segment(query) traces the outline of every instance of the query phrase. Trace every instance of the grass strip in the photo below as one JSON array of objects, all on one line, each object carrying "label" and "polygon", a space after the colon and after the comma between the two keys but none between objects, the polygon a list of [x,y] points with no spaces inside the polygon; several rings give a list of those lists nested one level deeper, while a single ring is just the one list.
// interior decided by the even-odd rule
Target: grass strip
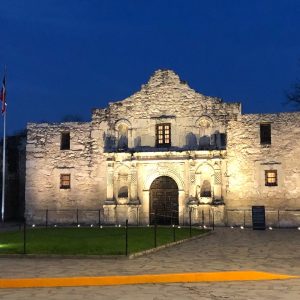
[{"label": "grass strip", "polygon": [[[26,254],[46,254],[69,255],[125,255],[125,227],[106,227],[100,228],[96,227],[90,228],[91,227],[69,228],[58,227],[54,228],[31,228],[26,231]],[[128,227],[128,254],[146,250],[154,247],[154,227]],[[18,231],[0,232],[0,254],[23,254],[23,230]],[[156,246],[160,246],[174,241],[174,229],[175,231],[175,241],[177,241],[188,238],[190,234],[189,228],[157,227],[156,242]],[[208,231],[193,228],[191,232],[191,236],[199,235]]]}]

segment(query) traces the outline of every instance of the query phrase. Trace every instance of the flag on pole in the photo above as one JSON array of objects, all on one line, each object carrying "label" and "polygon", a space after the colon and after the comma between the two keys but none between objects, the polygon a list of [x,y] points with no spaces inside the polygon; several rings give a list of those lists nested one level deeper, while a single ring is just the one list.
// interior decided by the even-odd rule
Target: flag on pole
[{"label": "flag on pole", "polygon": [[6,110],[6,79],[5,75],[4,75],[2,83],[2,86],[0,94],[0,99],[2,103],[2,110],[1,108],[2,115]]}]

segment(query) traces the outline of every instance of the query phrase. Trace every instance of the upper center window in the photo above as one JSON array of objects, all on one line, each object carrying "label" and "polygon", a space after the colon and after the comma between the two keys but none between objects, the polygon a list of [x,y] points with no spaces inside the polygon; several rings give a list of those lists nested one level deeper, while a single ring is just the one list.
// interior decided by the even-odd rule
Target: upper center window
[{"label": "upper center window", "polygon": [[70,150],[70,132],[62,132],[61,135],[61,145],[60,149],[63,150]]},{"label": "upper center window", "polygon": [[271,145],[271,124],[260,124],[260,144],[265,145]]},{"label": "upper center window", "polygon": [[164,147],[171,146],[171,124],[169,123],[165,123],[163,124],[157,124],[156,127],[156,143],[158,147]]}]

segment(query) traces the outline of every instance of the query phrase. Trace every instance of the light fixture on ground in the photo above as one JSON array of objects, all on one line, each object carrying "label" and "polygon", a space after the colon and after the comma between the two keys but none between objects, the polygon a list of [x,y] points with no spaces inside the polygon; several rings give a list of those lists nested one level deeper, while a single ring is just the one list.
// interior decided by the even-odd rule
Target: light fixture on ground
[{"label": "light fixture on ground", "polygon": [[269,225],[269,230],[273,230],[274,229],[270,226]]},{"label": "light fixture on ground", "polygon": [[240,226],[240,229],[244,229],[244,226]]}]

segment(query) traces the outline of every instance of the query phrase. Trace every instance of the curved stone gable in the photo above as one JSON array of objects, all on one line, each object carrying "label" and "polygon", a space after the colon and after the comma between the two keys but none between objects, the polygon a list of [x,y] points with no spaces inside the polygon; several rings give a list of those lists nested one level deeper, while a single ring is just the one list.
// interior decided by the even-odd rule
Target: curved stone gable
[{"label": "curved stone gable", "polygon": [[[165,115],[175,115],[178,117],[195,117],[201,115],[235,115],[240,113],[240,105],[237,103],[224,103],[221,99],[213,97],[209,97],[201,94],[190,88],[186,82],[180,80],[179,76],[174,71],[168,70],[157,70],[145,85],[142,85],[141,90],[128,97],[121,101],[110,103],[105,113],[111,117],[118,119],[125,115],[129,118],[140,118],[157,117]],[[101,112],[98,110],[93,110],[96,115]]]}]

